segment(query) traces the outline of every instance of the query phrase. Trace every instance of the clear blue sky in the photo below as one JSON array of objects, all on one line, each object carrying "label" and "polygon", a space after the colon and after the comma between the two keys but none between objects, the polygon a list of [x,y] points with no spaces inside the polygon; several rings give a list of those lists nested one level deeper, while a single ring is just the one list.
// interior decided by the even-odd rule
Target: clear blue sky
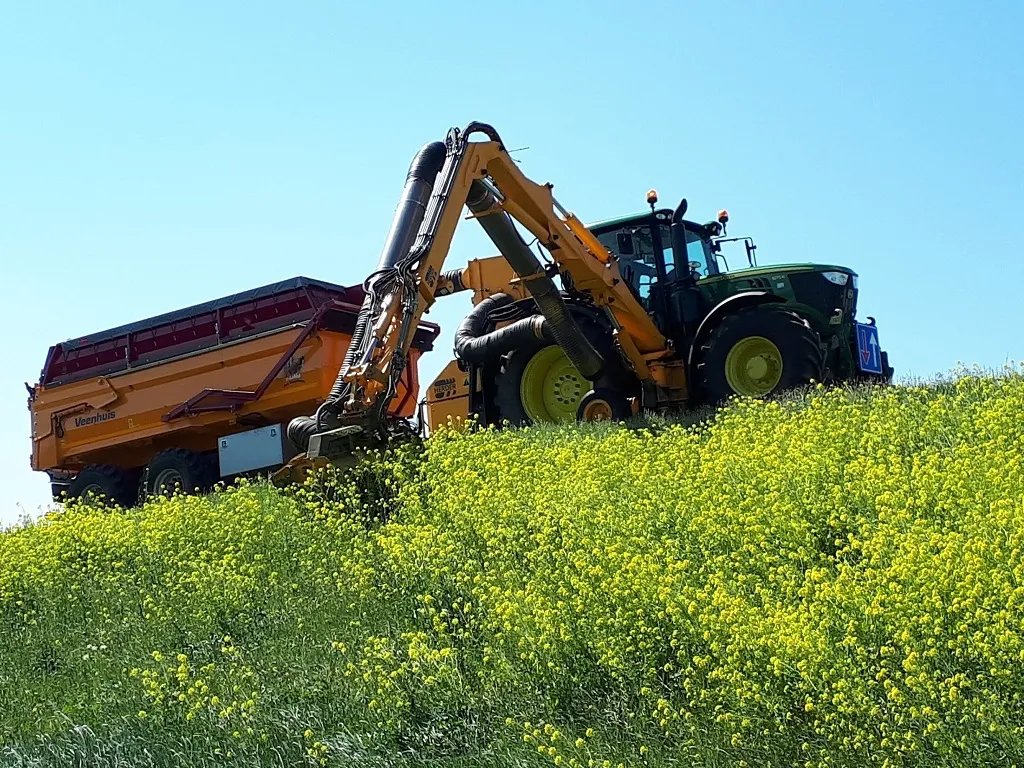
[{"label": "clear blue sky", "polygon": [[[470,120],[490,121],[501,133],[533,179],[554,182],[556,195],[587,222],[642,209],[645,190],[655,186],[667,206],[686,196],[695,219],[729,208],[731,233],[754,235],[762,263],[814,260],[848,264],[861,274],[861,315],[874,315],[899,375],[930,376],[962,362],[994,366],[1024,358],[1020,224],[1024,201],[1024,48],[1024,6],[1017,2],[705,3],[576,3],[432,4],[390,3],[24,3],[0,2],[0,318],[5,335],[0,373],[0,523],[48,504],[48,482],[28,468],[29,422],[23,381],[35,381],[50,343],[299,274],[347,284],[359,282],[376,262],[410,158],[421,145]],[[428,381],[450,356],[451,333],[469,300],[446,299],[428,316],[446,330],[422,371]],[[469,221],[457,234],[449,266],[492,251]]]}]

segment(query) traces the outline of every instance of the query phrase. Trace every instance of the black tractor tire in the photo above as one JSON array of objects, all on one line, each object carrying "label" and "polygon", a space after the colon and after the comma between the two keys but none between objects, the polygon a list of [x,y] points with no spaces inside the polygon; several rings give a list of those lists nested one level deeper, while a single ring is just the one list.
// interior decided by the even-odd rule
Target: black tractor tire
[{"label": "black tractor tire", "polygon": [[577,409],[577,421],[582,422],[597,421],[601,420],[622,421],[629,419],[634,415],[628,400],[615,390],[609,388],[599,387],[589,391],[581,401]]},{"label": "black tractor tire", "polygon": [[[727,316],[715,327],[702,346],[698,363],[696,367],[700,400],[707,405],[718,405],[734,396],[770,397],[791,389],[803,387],[823,380],[824,356],[819,336],[804,317],[775,303],[745,308]],[[777,382],[767,392],[737,392],[730,384],[726,374],[726,362],[730,352],[738,343],[751,337],[761,337],[773,343],[781,358],[781,373]]]},{"label": "black tractor tire", "polygon": [[91,492],[100,499],[105,500],[126,509],[136,505],[138,498],[136,473],[110,465],[90,465],[79,472],[67,487],[67,498],[72,499],[86,499]]},{"label": "black tractor tire", "polygon": [[148,465],[145,492],[147,496],[170,495],[177,489],[186,495],[209,492],[218,479],[216,463],[212,457],[186,449],[172,448],[163,451],[154,456]]},{"label": "black tractor tire", "polygon": [[517,427],[530,425],[534,422],[528,415],[520,395],[520,385],[526,367],[535,354],[552,344],[538,340],[537,342],[515,349],[506,355],[500,371],[495,380],[494,402],[498,410],[498,417],[501,422],[508,421],[511,426]]},{"label": "black tractor tire", "polygon": [[[492,384],[494,395],[494,403],[498,411],[498,424],[506,420],[513,426],[527,426],[533,423],[522,402],[520,392],[521,381],[526,367],[535,354],[555,343],[537,340],[505,354]],[[618,352],[609,327],[605,321],[579,314],[575,316],[577,324],[605,361],[604,381],[611,385],[611,389],[622,393],[624,397],[639,393],[639,384],[634,374],[625,367]],[[583,389],[579,394],[584,397],[592,386],[584,380]]]}]

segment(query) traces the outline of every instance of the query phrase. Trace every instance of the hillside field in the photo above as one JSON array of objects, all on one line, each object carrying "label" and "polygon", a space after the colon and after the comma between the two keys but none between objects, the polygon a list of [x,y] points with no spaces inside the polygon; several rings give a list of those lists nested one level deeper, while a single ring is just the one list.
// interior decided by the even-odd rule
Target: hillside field
[{"label": "hillside field", "polygon": [[162,499],[130,512],[76,506],[0,533],[0,766],[595,766],[770,767],[779,766],[1024,766],[1024,368],[995,373],[966,372],[924,385],[811,391],[779,402],[737,402],[702,423],[607,424],[435,435],[423,453],[399,450],[345,478],[326,477],[291,491],[247,482],[208,496]]}]

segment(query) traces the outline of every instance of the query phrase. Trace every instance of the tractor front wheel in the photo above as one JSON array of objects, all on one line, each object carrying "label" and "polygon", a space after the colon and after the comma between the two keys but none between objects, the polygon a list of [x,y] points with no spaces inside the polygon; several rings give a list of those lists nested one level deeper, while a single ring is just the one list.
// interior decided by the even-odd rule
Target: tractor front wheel
[{"label": "tractor front wheel", "polygon": [[714,406],[734,396],[761,398],[822,380],[824,361],[818,335],[801,315],[776,305],[762,305],[741,310],[724,318],[704,343],[697,368],[703,401]]}]

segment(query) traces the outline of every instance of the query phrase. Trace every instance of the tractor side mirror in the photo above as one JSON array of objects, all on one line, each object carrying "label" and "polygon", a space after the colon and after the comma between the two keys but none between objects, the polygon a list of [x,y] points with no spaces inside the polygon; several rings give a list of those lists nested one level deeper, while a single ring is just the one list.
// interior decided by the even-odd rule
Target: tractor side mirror
[{"label": "tractor side mirror", "polygon": [[632,235],[628,233],[621,232],[616,235],[617,250],[619,254],[622,255],[630,256],[634,254],[633,240]]}]

